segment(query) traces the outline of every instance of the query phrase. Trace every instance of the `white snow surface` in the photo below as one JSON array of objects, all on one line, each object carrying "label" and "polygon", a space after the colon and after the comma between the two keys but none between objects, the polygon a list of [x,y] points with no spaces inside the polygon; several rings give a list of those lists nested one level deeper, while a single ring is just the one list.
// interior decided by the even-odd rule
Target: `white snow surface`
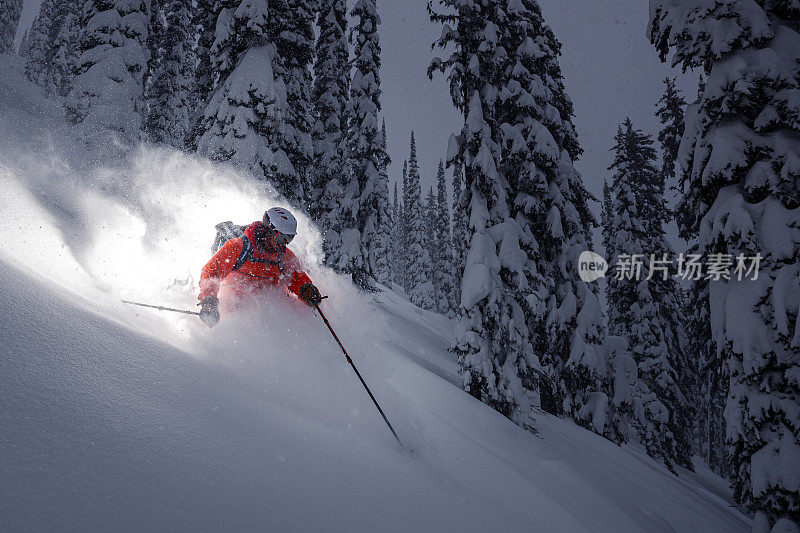
[{"label": "white snow surface", "polygon": [[536,417],[537,435],[527,432],[460,390],[451,345],[451,321],[418,309],[393,292],[359,295],[345,280],[319,265],[320,238],[303,216],[294,248],[328,298],[322,306],[410,453],[398,447],[319,318],[310,309],[277,293],[270,303],[230,313],[211,331],[193,317],[128,307],[119,302],[123,297],[193,309],[198,271],[208,256],[215,222],[231,219],[243,223],[258,218],[261,210],[282,200],[261,183],[255,184],[236,170],[175,151],[144,145],[131,150],[116,146],[88,153],[61,123],[61,108],[24,80],[18,61],[0,55],[0,209],[0,527],[7,530],[538,531],[746,531],[752,522],[730,505],[725,483],[703,469],[675,477],[634,447],[621,448],[569,422],[543,414]]}]

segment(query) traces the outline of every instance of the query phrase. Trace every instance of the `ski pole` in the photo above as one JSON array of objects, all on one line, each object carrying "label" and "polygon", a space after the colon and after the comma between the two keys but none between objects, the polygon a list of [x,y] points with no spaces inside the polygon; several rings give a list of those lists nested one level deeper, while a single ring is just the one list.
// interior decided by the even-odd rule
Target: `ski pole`
[{"label": "ski pole", "polygon": [[200,315],[200,313],[192,311],[173,308],[136,302],[126,300],[122,300],[123,303],[145,307],[152,308],[159,310],[166,311],[181,313],[193,315]]},{"label": "ski pole", "polygon": [[347,361],[353,369],[363,386],[367,392],[395,438],[402,449],[405,448],[399,438],[396,432],[371,391],[353,362],[342,343],[335,332],[319,306],[315,306],[315,307],[345,356]]}]

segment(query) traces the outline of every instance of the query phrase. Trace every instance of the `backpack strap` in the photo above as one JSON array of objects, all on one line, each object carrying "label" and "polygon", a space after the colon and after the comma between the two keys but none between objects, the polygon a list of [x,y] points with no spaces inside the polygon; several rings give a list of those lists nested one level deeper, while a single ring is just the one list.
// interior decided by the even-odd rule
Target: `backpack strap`
[{"label": "backpack strap", "polygon": [[232,270],[235,271],[239,269],[246,261],[254,259],[254,251],[249,239],[245,234],[241,238],[243,244],[242,249],[234,265]]},{"label": "backpack strap", "polygon": [[257,263],[265,264],[274,266],[278,266],[282,271],[283,267],[283,258],[281,253],[276,261],[273,261],[265,259],[261,259],[253,257],[249,259],[249,261]]},{"label": "backpack strap", "polygon": [[277,262],[264,259],[255,258],[254,249],[248,237],[245,235],[241,237],[243,243],[242,250],[234,265],[232,270],[237,271],[248,261],[258,263],[266,264],[279,267],[282,272],[284,265],[284,260],[285,246],[278,254]]}]

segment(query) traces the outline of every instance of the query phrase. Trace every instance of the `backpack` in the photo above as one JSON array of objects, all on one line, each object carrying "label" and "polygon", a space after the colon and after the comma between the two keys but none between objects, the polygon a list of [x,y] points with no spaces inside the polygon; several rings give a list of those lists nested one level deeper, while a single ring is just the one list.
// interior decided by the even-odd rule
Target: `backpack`
[{"label": "backpack", "polygon": [[211,249],[212,254],[216,254],[228,240],[241,237],[243,242],[242,250],[233,267],[234,271],[238,270],[246,261],[262,263],[277,266],[282,270],[284,266],[284,256],[285,248],[278,252],[278,257],[277,261],[272,261],[255,258],[254,253],[254,249],[250,241],[245,235],[245,230],[248,226],[235,225],[230,220],[216,224],[215,228],[217,232],[214,242]]}]

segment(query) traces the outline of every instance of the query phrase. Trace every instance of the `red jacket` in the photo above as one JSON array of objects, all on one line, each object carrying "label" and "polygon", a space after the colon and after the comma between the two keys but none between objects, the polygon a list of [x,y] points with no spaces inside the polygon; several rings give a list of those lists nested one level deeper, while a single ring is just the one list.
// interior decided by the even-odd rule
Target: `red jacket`
[{"label": "red jacket", "polygon": [[[201,270],[199,299],[201,300],[207,296],[216,296],[223,283],[232,289],[235,295],[239,297],[246,293],[251,293],[277,285],[279,281],[285,285],[289,291],[297,295],[300,287],[305,283],[311,283],[310,278],[303,272],[300,262],[291,250],[287,247],[282,255],[276,250],[262,252],[257,249],[254,236],[255,227],[261,222],[254,222],[245,229],[245,237],[228,240]],[[244,238],[248,238],[252,246],[254,259],[267,261],[273,264],[247,260],[236,270],[232,270],[242,251]]]}]

